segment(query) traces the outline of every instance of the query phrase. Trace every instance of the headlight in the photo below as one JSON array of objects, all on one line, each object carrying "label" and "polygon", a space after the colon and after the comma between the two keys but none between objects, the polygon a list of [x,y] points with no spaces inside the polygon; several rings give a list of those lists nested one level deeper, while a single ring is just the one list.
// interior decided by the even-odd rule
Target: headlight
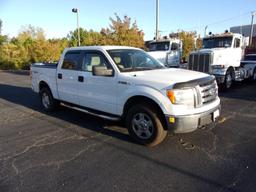
[{"label": "headlight", "polygon": [[212,65],[212,68],[215,69],[221,69],[225,68],[225,65]]},{"label": "headlight", "polygon": [[190,106],[194,106],[194,102],[195,100],[194,96],[194,92],[192,88],[188,88],[184,89],[179,89],[167,90],[167,95],[170,100],[173,104],[177,104]]}]

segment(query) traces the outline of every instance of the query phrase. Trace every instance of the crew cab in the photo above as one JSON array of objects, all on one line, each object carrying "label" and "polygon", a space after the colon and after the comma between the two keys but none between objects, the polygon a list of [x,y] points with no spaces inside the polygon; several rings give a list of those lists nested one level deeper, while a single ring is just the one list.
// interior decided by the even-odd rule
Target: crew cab
[{"label": "crew cab", "polygon": [[78,47],[65,49],[57,65],[51,64],[36,63],[31,66],[32,85],[32,89],[40,95],[42,107],[46,111],[52,111],[60,104],[103,118],[111,120],[123,120],[125,123],[130,135],[136,140],[148,146],[155,146],[164,140],[168,130],[177,133],[183,133],[193,131],[202,126],[213,123],[220,116],[220,100],[218,96],[218,88],[214,76],[203,73],[174,68],[168,69],[161,63],[142,50],[137,48],[118,46],[92,46],[88,47]]}]

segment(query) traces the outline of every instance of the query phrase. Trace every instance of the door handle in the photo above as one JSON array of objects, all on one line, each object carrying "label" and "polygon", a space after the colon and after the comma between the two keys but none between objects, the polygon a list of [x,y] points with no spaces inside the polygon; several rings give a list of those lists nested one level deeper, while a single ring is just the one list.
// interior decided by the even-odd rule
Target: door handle
[{"label": "door handle", "polygon": [[78,76],[78,81],[80,82],[84,82],[84,77],[82,76]]},{"label": "door handle", "polygon": [[62,74],[58,73],[58,79],[62,79]]}]

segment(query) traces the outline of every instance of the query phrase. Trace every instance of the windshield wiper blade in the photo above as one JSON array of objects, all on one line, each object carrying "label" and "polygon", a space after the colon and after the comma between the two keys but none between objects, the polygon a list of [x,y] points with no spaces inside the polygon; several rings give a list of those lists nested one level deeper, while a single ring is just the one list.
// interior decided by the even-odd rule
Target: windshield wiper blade
[{"label": "windshield wiper blade", "polygon": [[137,70],[153,70],[157,68],[145,67],[135,67],[132,69]]}]

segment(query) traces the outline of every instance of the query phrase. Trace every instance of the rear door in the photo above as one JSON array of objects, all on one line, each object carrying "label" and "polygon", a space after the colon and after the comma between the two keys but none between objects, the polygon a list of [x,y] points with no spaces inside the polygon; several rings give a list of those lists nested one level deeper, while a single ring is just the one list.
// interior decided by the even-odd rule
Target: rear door
[{"label": "rear door", "polygon": [[78,93],[78,70],[81,63],[81,51],[69,51],[65,54],[61,68],[58,69],[57,78],[58,91],[60,100],[76,104],[79,104]]},{"label": "rear door", "polygon": [[99,51],[84,51],[82,55],[82,61],[81,70],[79,74],[80,79],[83,79],[83,82],[79,82],[78,89],[80,105],[89,108],[100,111],[106,112],[111,114],[115,114],[117,109],[116,104],[116,92],[117,84],[115,75],[111,76],[93,76],[92,71],[93,66],[105,66],[109,69],[112,69],[112,67],[103,53]]}]

